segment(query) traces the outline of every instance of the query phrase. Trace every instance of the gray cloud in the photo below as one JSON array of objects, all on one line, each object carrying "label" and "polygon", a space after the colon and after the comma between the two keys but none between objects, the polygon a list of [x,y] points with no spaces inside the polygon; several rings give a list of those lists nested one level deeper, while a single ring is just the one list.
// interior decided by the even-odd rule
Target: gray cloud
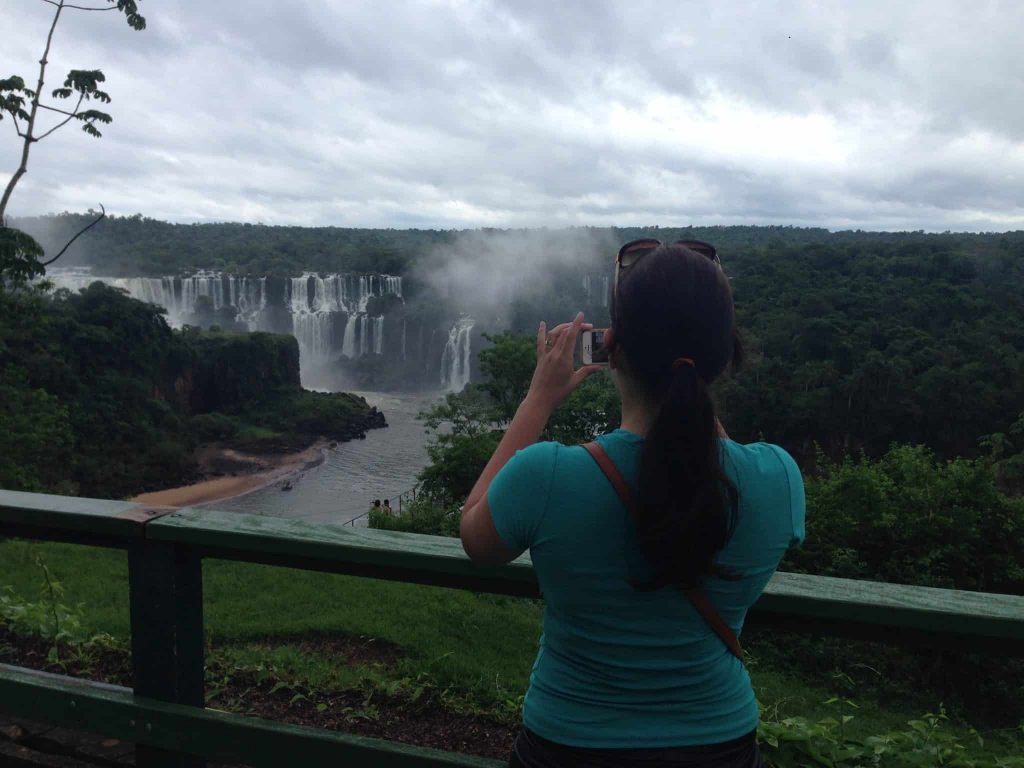
[{"label": "gray cloud", "polygon": [[[1024,5],[1017,3],[908,2],[629,2],[513,0],[409,0],[405,2],[220,2],[185,1],[145,6],[150,29],[135,34],[111,14],[70,14],[57,30],[50,88],[69,67],[101,67],[107,75],[115,121],[99,142],[69,128],[38,145],[11,209],[15,215],[95,206],[178,221],[233,220],[352,226],[441,227],[643,224],[794,223],[834,227],[954,229],[1024,228],[1019,192],[1024,174],[1024,60],[1017,55],[1017,31],[1024,26]],[[0,26],[11,31],[0,54],[0,73],[33,76],[51,6],[26,0],[0,6]],[[12,129],[0,124],[0,175],[15,169],[18,149]]]}]

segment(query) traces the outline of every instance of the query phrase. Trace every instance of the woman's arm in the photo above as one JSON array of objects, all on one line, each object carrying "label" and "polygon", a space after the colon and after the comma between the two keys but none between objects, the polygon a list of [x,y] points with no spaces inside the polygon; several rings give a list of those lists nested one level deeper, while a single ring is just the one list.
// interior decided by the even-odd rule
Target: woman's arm
[{"label": "woman's arm", "polygon": [[579,330],[591,327],[583,322],[583,313],[578,313],[574,321],[560,325],[548,335],[545,322],[540,323],[537,336],[537,364],[527,396],[520,405],[509,427],[467,498],[460,521],[460,534],[465,551],[471,559],[484,563],[509,562],[521,553],[508,548],[498,535],[487,502],[487,493],[494,478],[517,451],[535,443],[543,431],[554,409],[587,377],[603,367],[595,365],[573,370],[573,353]]}]

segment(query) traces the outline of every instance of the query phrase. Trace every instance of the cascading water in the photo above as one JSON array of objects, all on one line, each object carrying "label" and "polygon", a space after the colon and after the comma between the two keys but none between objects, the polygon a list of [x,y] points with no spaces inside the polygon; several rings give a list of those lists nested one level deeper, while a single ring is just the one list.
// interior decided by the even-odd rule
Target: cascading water
[{"label": "cascading water", "polygon": [[362,357],[367,353],[368,343],[368,317],[364,314],[358,316],[359,323],[358,327],[359,343],[359,356]]},{"label": "cascading water", "polygon": [[93,276],[88,269],[54,269],[47,272],[46,279],[54,284],[55,288],[76,292],[97,281],[125,290],[134,298],[161,306],[167,309],[169,322],[173,325],[180,325],[181,312],[181,304],[175,293],[174,278],[167,277],[159,278],[104,278]]},{"label": "cascading water", "polygon": [[258,326],[261,313],[265,311],[267,304],[266,277],[251,278],[247,277],[238,278],[233,276],[230,279],[231,304],[237,308],[238,314],[238,319],[246,323],[247,327],[251,330]]},{"label": "cascading water", "polygon": [[441,371],[441,384],[451,392],[460,392],[470,381],[471,334],[474,324],[473,318],[463,317],[458,319],[449,331],[449,336],[442,356]]},{"label": "cascading water", "polygon": [[343,336],[342,355],[350,359],[355,358],[355,333],[357,321],[357,316],[353,315],[348,315],[346,319],[345,331]]},{"label": "cascading water", "polygon": [[377,355],[381,355],[383,351],[384,317],[383,316],[379,316],[373,319],[374,326],[373,339],[373,352]]},{"label": "cascading water", "polygon": [[[126,290],[132,297],[165,307],[169,324],[176,327],[207,320],[196,316],[202,297],[206,298],[214,312],[233,307],[236,321],[251,330],[290,331],[298,341],[302,367],[323,367],[343,357],[353,359],[369,354],[385,355],[385,315],[368,312],[373,299],[388,296],[395,297],[404,305],[402,278],[394,275],[320,274],[309,272],[283,280],[283,294],[278,292],[271,303],[268,293],[268,278],[230,275],[211,271],[201,271],[185,276],[114,278],[93,275],[88,268],[52,269],[46,277],[58,287],[76,291],[98,281]],[[456,381],[461,381],[468,373],[468,353],[460,353]],[[401,359],[406,359],[406,319],[402,317]],[[281,318],[282,307],[287,314]]]},{"label": "cascading water", "polygon": [[319,367],[329,362],[334,347],[333,342],[333,318],[330,313],[320,312],[318,313],[296,313],[292,315],[293,327],[293,334],[297,339],[300,350],[300,360]]}]

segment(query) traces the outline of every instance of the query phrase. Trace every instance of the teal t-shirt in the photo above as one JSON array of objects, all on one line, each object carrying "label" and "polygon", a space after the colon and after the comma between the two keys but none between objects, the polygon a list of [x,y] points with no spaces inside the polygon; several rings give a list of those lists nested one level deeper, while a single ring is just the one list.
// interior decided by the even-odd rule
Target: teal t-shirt
[{"label": "teal t-shirt", "polygon": [[[595,462],[582,447],[540,442],[518,452],[494,479],[487,496],[497,533],[512,550],[529,549],[545,600],[543,632],[524,705],[524,724],[540,736],[561,744],[599,748],[644,748],[714,744],[743,736],[758,725],[758,707],[747,670],[679,592],[670,588],[652,592],[638,592],[629,583],[651,573],[638,546],[632,518]],[[723,468],[739,492],[738,520],[732,538],[715,560],[741,578],[727,581],[712,577],[703,585],[707,596],[739,636],[748,608],[757,600],[787,549],[803,541],[805,506],[803,479],[793,459],[780,447],[763,443],[745,445],[722,439]],[[620,429],[597,439],[635,491],[644,438]]]}]

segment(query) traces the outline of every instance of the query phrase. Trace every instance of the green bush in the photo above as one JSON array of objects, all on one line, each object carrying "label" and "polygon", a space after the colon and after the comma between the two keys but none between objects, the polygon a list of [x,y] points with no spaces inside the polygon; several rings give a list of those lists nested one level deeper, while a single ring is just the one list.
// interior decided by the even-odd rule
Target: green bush
[{"label": "green bush", "polygon": [[193,416],[189,421],[189,425],[197,439],[204,441],[220,441],[232,438],[239,432],[239,425],[234,418],[225,414],[213,412]]},{"label": "green bush", "polygon": [[1024,499],[1011,499],[1000,491],[992,464],[984,460],[938,461],[933,452],[922,446],[894,446],[877,461],[851,457],[838,464],[819,459],[819,476],[807,482],[807,542],[787,557],[785,569],[834,576],[959,589],[1024,595]]},{"label": "green bush", "polygon": [[[938,714],[925,714],[919,719],[908,721],[906,729],[862,737],[855,737],[847,733],[847,727],[855,716],[840,709],[838,716],[812,722],[802,717],[773,718],[763,711],[757,734],[769,768],[809,768],[820,766],[835,768],[933,768],[940,766],[963,768],[1024,768],[1024,757],[972,757],[960,738],[949,730],[949,720],[941,706]],[[971,733],[982,743],[981,737],[972,728]]]}]

